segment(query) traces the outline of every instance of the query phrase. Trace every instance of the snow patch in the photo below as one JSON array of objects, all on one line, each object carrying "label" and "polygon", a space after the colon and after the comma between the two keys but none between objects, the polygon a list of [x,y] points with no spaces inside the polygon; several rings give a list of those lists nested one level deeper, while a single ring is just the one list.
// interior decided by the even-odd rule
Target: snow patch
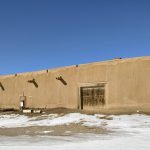
[{"label": "snow patch", "polygon": [[84,126],[95,127],[101,127],[113,130],[121,130],[123,129],[125,131],[140,131],[150,128],[150,116],[146,115],[139,114],[129,115],[112,115],[108,116],[97,114],[93,115],[89,115],[77,113],[71,113],[63,116],[59,116],[58,114],[52,114],[46,115],[46,114],[39,116],[34,117],[30,117],[23,115],[16,114],[6,115],[0,115],[0,128],[14,128],[19,127],[38,126],[51,126],[64,125],[68,125],[74,123],[80,123]]}]

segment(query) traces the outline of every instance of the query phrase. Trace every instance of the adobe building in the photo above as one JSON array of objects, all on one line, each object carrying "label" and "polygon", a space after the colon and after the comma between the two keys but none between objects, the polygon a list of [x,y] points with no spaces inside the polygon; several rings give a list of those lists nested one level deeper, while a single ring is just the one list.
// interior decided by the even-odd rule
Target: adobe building
[{"label": "adobe building", "polygon": [[63,107],[65,108],[78,109],[100,111],[115,111],[119,112],[132,110],[133,112],[137,111],[150,112],[150,57],[145,57],[134,58],[124,59],[117,59],[101,62],[86,64],[72,66],[35,72],[18,74],[12,75],[0,76],[0,109],[7,109],[11,108],[20,110],[20,107],[27,108],[47,108],[45,109]]}]

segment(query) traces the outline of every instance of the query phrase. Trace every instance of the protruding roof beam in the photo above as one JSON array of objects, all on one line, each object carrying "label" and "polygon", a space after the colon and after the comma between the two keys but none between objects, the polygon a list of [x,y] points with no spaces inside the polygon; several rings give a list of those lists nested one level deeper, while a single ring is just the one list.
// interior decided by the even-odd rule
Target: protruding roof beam
[{"label": "protruding roof beam", "polygon": [[64,85],[67,85],[67,82],[61,77],[63,76],[58,76],[60,77],[56,77],[56,79],[61,81]]},{"label": "protruding roof beam", "polygon": [[38,88],[38,85],[34,78],[31,80],[26,81],[29,83],[33,83],[36,88]]}]

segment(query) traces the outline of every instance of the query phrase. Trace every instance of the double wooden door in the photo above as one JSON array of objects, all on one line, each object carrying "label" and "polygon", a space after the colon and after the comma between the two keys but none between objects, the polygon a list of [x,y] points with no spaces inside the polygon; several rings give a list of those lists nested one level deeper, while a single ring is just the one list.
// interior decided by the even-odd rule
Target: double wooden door
[{"label": "double wooden door", "polygon": [[95,86],[91,87],[81,87],[81,109],[84,109],[84,107],[88,107],[101,106],[105,104],[105,90],[104,86]]}]

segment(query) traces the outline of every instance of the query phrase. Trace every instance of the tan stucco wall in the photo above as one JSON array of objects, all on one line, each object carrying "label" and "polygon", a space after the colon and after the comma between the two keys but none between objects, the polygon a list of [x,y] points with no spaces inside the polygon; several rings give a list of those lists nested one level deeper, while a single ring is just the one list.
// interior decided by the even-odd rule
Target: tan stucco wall
[{"label": "tan stucco wall", "polygon": [[[51,108],[60,107],[73,108],[77,109],[80,105],[80,87],[87,85],[96,85],[101,83],[105,83],[105,90],[106,104],[102,107],[89,108],[92,109],[121,109],[129,108],[142,109],[150,109],[150,61],[150,57],[139,57],[141,58],[123,59],[119,59],[102,62],[87,64],[80,65],[48,70],[48,73],[46,70],[42,71],[29,73],[19,74],[17,76],[13,75],[4,76],[0,76],[0,81],[3,85],[5,89],[4,92],[0,87],[0,108],[12,108],[19,109],[19,97],[24,94],[27,97],[26,102],[26,107],[37,108]],[[38,85],[37,89],[32,83],[28,83],[27,81],[33,79],[34,77]],[[55,78],[61,76],[67,83],[67,85],[61,84],[63,83]]]}]

